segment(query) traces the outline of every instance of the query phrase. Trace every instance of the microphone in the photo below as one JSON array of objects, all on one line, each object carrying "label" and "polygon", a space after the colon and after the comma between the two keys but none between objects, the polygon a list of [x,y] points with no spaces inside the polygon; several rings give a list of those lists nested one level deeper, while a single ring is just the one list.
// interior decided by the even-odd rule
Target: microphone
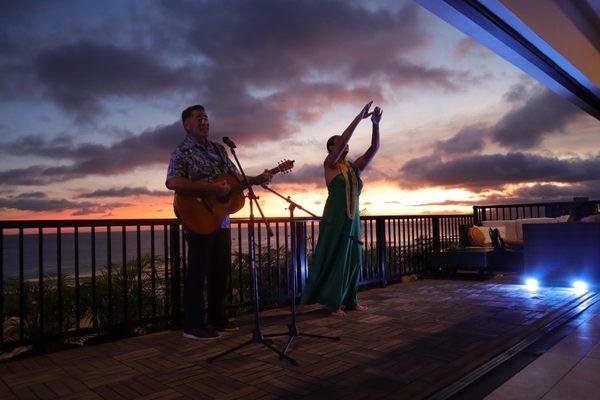
[{"label": "microphone", "polygon": [[228,146],[233,149],[233,148],[237,148],[236,147],[235,143],[228,137],[226,136],[222,138],[222,141]]}]

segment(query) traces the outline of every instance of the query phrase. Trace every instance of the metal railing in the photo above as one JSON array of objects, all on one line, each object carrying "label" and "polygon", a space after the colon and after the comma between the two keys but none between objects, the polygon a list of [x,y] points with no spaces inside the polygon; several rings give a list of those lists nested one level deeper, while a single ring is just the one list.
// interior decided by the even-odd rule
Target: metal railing
[{"label": "metal railing", "polygon": [[[173,219],[151,220],[76,220],[44,221],[0,221],[0,317],[0,342],[2,346],[35,343],[48,339],[83,335],[140,324],[172,319],[179,311],[180,305],[175,297],[169,296],[170,288],[179,283],[177,253],[179,225]],[[146,243],[142,246],[142,236]]]},{"label": "metal railing", "polygon": [[510,220],[526,218],[553,217],[552,218],[570,214],[576,206],[587,206],[592,208],[600,206],[600,200],[590,200],[584,199],[578,202],[576,198],[574,201],[564,202],[531,203],[496,205],[474,206],[473,213],[476,224],[488,220]]},{"label": "metal railing", "polygon": [[[181,227],[176,219],[0,221],[0,350],[22,345],[43,343],[48,340],[131,330],[141,326],[178,324],[181,318],[183,285],[187,268],[186,246]],[[429,215],[425,216],[377,216],[361,218],[363,257],[361,268],[361,285],[384,285],[399,280],[405,275],[426,272],[426,253],[459,244],[459,225],[473,223],[472,215]],[[297,238],[291,238],[291,221],[287,218],[270,218],[269,222],[274,233],[273,237],[268,236],[264,222],[255,223],[255,249],[261,304],[266,307],[275,306],[289,300],[289,274],[295,256],[297,261],[298,293],[302,292],[318,238],[319,219],[307,218],[295,219]],[[245,312],[251,305],[250,276],[248,266],[248,219],[233,219],[232,224],[232,265],[230,276],[229,304],[231,313]],[[291,240],[296,240],[296,254],[291,254]]]}]

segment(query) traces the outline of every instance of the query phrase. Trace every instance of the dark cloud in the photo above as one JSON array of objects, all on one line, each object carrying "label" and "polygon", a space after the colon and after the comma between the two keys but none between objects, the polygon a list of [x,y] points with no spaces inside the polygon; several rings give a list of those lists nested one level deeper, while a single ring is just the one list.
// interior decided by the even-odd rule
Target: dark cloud
[{"label": "dark cloud", "polygon": [[[419,6],[409,3],[398,12],[383,10],[371,12],[345,1],[322,1],[318,2],[276,1],[259,0],[252,2],[211,2],[163,3],[168,12],[181,22],[179,32],[186,32],[189,45],[215,62],[215,71],[231,76],[241,74],[245,81],[258,85],[280,85],[284,87],[295,84],[294,79],[310,78],[309,74],[332,74],[342,78],[354,78],[367,79],[374,74],[391,71],[390,59],[401,59],[405,53],[418,49],[425,45],[428,39],[419,25]],[[198,18],[202,18],[202,24],[197,23]]]},{"label": "dark cloud", "polygon": [[420,207],[423,206],[449,206],[447,205],[456,206],[456,205],[463,206],[471,206],[475,204],[483,204],[476,200],[444,200],[446,201],[434,202],[430,202],[418,204],[413,204],[412,206]]},{"label": "dark cloud", "polygon": [[51,11],[53,7],[51,4],[34,0],[22,0],[18,2],[7,0],[2,0],[0,3],[0,21],[7,23],[17,21],[23,23],[31,18],[31,13],[38,13],[42,12],[47,13]]},{"label": "dark cloud", "polygon": [[7,209],[13,209],[27,211],[62,211],[81,207],[92,206],[92,203],[78,203],[63,199],[58,199],[16,198],[0,198],[0,208]]},{"label": "dark cloud", "polygon": [[510,88],[504,95],[504,100],[513,105],[512,109],[503,115],[495,124],[487,125],[480,123],[474,124],[460,130],[450,139],[436,142],[435,147],[439,154],[446,155],[466,153],[483,150],[487,140],[497,143],[510,150],[519,150],[532,149],[539,146],[548,135],[564,133],[565,127],[570,123],[585,115],[585,113],[564,99],[545,88],[541,88],[527,80]]},{"label": "dark cloud", "polygon": [[33,166],[25,168],[9,170],[0,172],[0,184],[7,185],[41,185],[66,181],[91,175],[116,175],[130,172],[139,167],[158,164],[165,165],[165,174],[171,151],[184,139],[185,133],[179,121],[170,125],[144,131],[139,135],[131,135],[111,145],[69,144],[61,145],[51,144],[42,140],[38,149],[18,139],[13,143],[5,143],[0,146],[0,150],[10,149],[12,145],[18,146],[28,155],[41,155],[53,158],[68,158],[73,161],[71,165],[55,166]]},{"label": "dark cloud", "polygon": [[[370,99],[382,101],[384,85],[392,85],[397,89],[407,84],[456,90],[455,81],[468,78],[464,73],[412,63],[406,55],[427,45],[428,38],[420,26],[419,8],[410,2],[395,13],[384,10],[369,11],[347,2],[336,1],[304,2],[257,1],[253,2],[199,3],[163,3],[176,19],[182,21],[177,33],[187,32],[189,47],[210,59],[210,66],[204,69],[207,76],[205,90],[206,102],[214,112],[216,121],[224,134],[241,136],[242,142],[250,143],[257,138],[275,139],[287,136],[296,129],[294,121],[308,122],[321,115],[334,105],[352,104],[358,107]],[[199,17],[203,24],[195,23]]]},{"label": "dark cloud", "polygon": [[87,202],[76,202],[66,199],[56,199],[48,198],[45,194],[38,192],[33,192],[29,193],[23,193],[19,195],[0,198],[0,209],[10,209],[22,211],[41,212],[56,212],[73,210],[73,215],[82,215],[96,213],[101,213],[116,208],[130,206],[130,204],[122,202],[103,203]]},{"label": "dark cloud", "polygon": [[481,44],[475,40],[470,37],[463,37],[457,44],[454,50],[456,56],[459,57],[471,56],[480,57],[484,57],[491,56],[493,53]]},{"label": "dark cloud", "polygon": [[[375,89],[368,87],[361,87],[349,89],[340,84],[308,84],[298,83],[293,90],[275,93],[261,100],[248,95],[244,95],[241,88],[228,90],[223,87],[231,87],[234,82],[227,82],[220,85],[215,84],[215,94],[218,90],[219,94],[211,98],[208,111],[211,116],[211,131],[220,136],[231,136],[241,143],[246,145],[257,146],[260,142],[281,139],[289,136],[298,129],[298,124],[294,121],[301,121],[307,123],[313,122],[332,106],[343,103],[351,103],[356,105],[357,114],[363,104],[363,100],[375,98],[379,95]],[[229,104],[230,108],[222,107]],[[216,100],[221,99],[221,105]]]},{"label": "dark cloud", "polygon": [[[527,98],[525,102],[517,106],[503,116],[493,128],[492,140],[509,149],[514,150],[530,149],[539,146],[546,136],[563,132],[568,123],[585,114],[578,108],[561,97],[546,89],[542,89]],[[520,101],[527,95],[525,90],[521,88],[514,88],[504,97],[510,101]]]},{"label": "dark cloud", "polygon": [[582,183],[565,185],[543,184],[538,184],[531,186],[521,187],[513,191],[512,195],[525,201],[570,201],[577,197],[587,197],[591,199],[600,199],[600,180],[595,180]]},{"label": "dark cloud", "polygon": [[531,78],[527,77],[526,78],[522,77],[520,82],[510,87],[508,91],[503,95],[503,100],[510,103],[516,104],[521,102],[525,102],[536,94],[540,92],[540,86],[534,81]]},{"label": "dark cloud", "polygon": [[47,167],[39,166],[29,166],[31,167],[13,169],[0,171],[0,185],[12,186],[13,185],[45,185],[48,181],[42,175]]},{"label": "dark cloud", "polygon": [[[325,185],[324,170],[323,163],[317,164],[304,164],[300,166],[297,164],[293,171],[283,179],[281,180],[282,184],[303,184],[324,187]],[[395,178],[390,175],[370,165],[361,175],[362,179],[371,181],[380,180],[389,180]],[[277,178],[275,178],[273,183],[277,184]]]},{"label": "dark cloud", "polygon": [[547,136],[564,133],[565,127],[586,114],[564,99],[545,88],[541,88],[529,80],[525,80],[521,83],[513,86],[503,96],[505,101],[513,105],[512,109],[506,113],[494,124],[488,125],[481,123],[473,124],[462,129],[449,139],[438,141],[434,144],[437,154],[444,155],[462,154],[482,151],[487,141],[495,142],[511,150],[517,150],[532,149],[539,146]]},{"label": "dark cloud", "polygon": [[94,144],[82,144],[76,145],[72,137],[67,135],[60,135],[56,137],[50,138],[46,135],[35,135],[31,134],[18,137],[10,141],[0,142],[0,154],[18,154],[21,156],[27,156],[31,155],[50,158],[51,159],[72,159],[74,160],[86,158],[87,154],[94,153],[102,150],[103,146]]},{"label": "dark cloud", "polygon": [[[39,135],[30,135],[10,141],[0,142],[0,154],[12,154],[16,152],[25,156],[45,157],[55,160],[68,160],[71,164],[55,166],[38,165],[22,168],[0,171],[0,185],[15,185],[34,186],[67,181],[92,175],[110,176],[133,172],[136,168],[154,165],[164,165],[166,169],[172,150],[186,137],[181,122],[177,121],[170,125],[149,129],[138,135],[130,134],[110,145],[88,144],[78,144],[68,137],[55,140],[51,140]],[[293,174],[291,180],[297,182],[321,182],[317,177],[322,175],[322,166],[305,166]],[[85,195],[91,197],[100,197],[103,193],[107,196],[116,195],[161,195],[161,192],[149,191],[139,188],[133,190],[115,189],[104,192],[100,191]],[[218,141],[217,137],[212,139]]]},{"label": "dark cloud", "polygon": [[[463,215],[470,216],[473,214],[470,212],[465,213],[465,210],[455,209],[445,209],[443,213],[445,214],[443,215]],[[441,213],[437,210],[426,210],[421,212],[422,215],[438,215]]]},{"label": "dark cloud", "polygon": [[15,197],[20,199],[39,198],[46,198],[47,196],[45,193],[41,192],[25,192],[27,193],[22,193]]},{"label": "dark cloud", "polygon": [[[17,39],[12,38],[3,31],[2,27],[7,26],[2,17],[0,17],[0,77],[0,95],[8,99],[15,100],[30,99],[35,97],[36,91],[35,80],[35,74],[31,61],[30,46],[23,38]],[[0,10],[0,16],[4,13],[4,10]]]},{"label": "dark cloud", "polygon": [[[34,26],[25,41],[0,29],[0,71],[4,78],[0,82],[0,93],[27,92],[9,82],[29,82],[32,92],[42,88],[45,94],[71,116],[84,123],[102,116],[102,108],[112,100],[173,101],[182,107],[198,102],[206,105],[211,119],[211,134],[215,139],[226,135],[245,145],[253,145],[290,136],[306,123],[314,122],[336,105],[351,104],[358,110],[367,100],[384,101],[386,93],[402,94],[406,87],[458,90],[475,80],[468,72],[415,63],[415,56],[431,42],[420,17],[422,10],[410,1],[391,9],[335,0],[311,2],[257,0],[224,2],[158,2],[155,7],[137,7],[135,13],[127,14],[125,6],[114,25],[100,14],[101,24],[76,25],[54,30],[52,39],[44,40]],[[180,122],[147,130],[138,134],[126,133],[110,145],[80,143],[66,135],[53,141],[42,135],[29,135],[13,141],[0,143],[0,153],[49,158],[52,164],[0,171],[0,185],[44,185],[92,175],[108,176],[132,172],[137,168],[152,165],[166,165],[170,153],[184,135]],[[486,140],[492,140],[510,149],[531,148],[540,144],[546,136],[560,131],[582,113],[558,97],[524,83],[506,93],[505,98],[514,108],[489,127],[475,124],[461,130],[453,138],[435,144],[439,154],[456,156],[482,150]],[[415,159],[405,164],[401,173],[417,182],[455,186],[461,179],[468,182],[473,170],[473,185],[501,184],[503,179],[521,182],[520,170],[509,173],[514,155],[481,156],[481,167],[472,156],[461,160]],[[322,165],[304,165],[289,177],[297,183],[323,184]],[[30,15],[53,9],[47,5],[24,10],[14,1],[10,11],[24,20]],[[516,168],[534,169],[532,181],[542,181],[542,171],[524,162]],[[127,35],[117,35],[114,27],[128,20]],[[465,52],[478,48],[472,40],[460,41]],[[371,168],[366,177],[388,179],[387,175]],[[536,161],[529,155],[523,155],[530,162]]]},{"label": "dark cloud", "polygon": [[413,159],[405,163],[400,170],[400,178],[403,186],[427,186],[464,187],[474,189],[480,189],[501,186],[510,183],[539,182],[581,182],[595,180],[600,176],[600,157],[562,159],[518,152],[506,154],[476,155],[445,161],[435,156],[429,156]]},{"label": "dark cloud", "polygon": [[496,205],[541,202],[548,202],[571,201],[576,197],[586,197],[590,199],[600,199],[600,180],[581,183],[563,185],[549,184],[537,184],[530,186],[522,186],[512,190],[508,190],[503,187],[504,192],[494,191],[481,195],[478,199],[460,200],[448,200],[440,202],[430,202],[422,204],[418,204],[418,206],[448,206],[452,205],[471,206],[475,204],[480,205]]},{"label": "dark cloud", "polygon": [[118,98],[132,98],[136,99],[168,93],[173,90],[187,91],[194,83],[199,84],[198,80],[190,69],[169,67],[153,57],[150,52],[139,49],[126,49],[110,44],[83,41],[50,49],[39,54],[35,61],[35,66],[38,77],[47,90],[47,94],[61,107],[74,115],[80,122],[93,121],[102,107],[102,101]]},{"label": "dark cloud", "polygon": [[105,214],[103,217],[112,216],[112,210],[116,208],[131,206],[131,204],[125,203],[107,203],[109,204],[98,205],[83,207],[72,212],[71,215],[76,216],[81,216],[97,214]]},{"label": "dark cloud", "polygon": [[304,165],[295,168],[292,173],[286,175],[284,184],[309,184],[317,186],[318,185],[324,185],[324,173],[322,164],[302,164]]},{"label": "dark cloud", "polygon": [[378,168],[371,164],[361,173],[362,180],[377,181],[386,181],[395,180],[395,177],[393,173],[391,174],[385,170]]},{"label": "dark cloud", "polygon": [[[35,90],[30,83],[35,81],[33,72],[31,66],[23,64],[20,60],[16,61],[6,60],[0,62],[0,75],[4,77],[11,77],[8,79],[4,78],[0,80],[0,95],[6,99],[10,98],[12,100],[30,100],[36,96]],[[0,51],[0,59],[2,59],[2,55]]]},{"label": "dark cloud", "polygon": [[482,150],[485,144],[485,141],[489,133],[489,128],[483,124],[474,124],[461,129],[459,132],[449,139],[436,142],[436,148],[437,152],[443,154],[459,154],[470,153]]},{"label": "dark cloud", "polygon": [[142,187],[125,187],[121,188],[114,188],[101,190],[97,190],[92,192],[80,194],[77,198],[96,198],[113,197],[117,197],[146,196],[163,196],[168,195],[172,192],[166,190],[162,191],[152,190]]},{"label": "dark cloud", "polygon": [[[337,104],[354,104],[357,108],[370,99],[380,102],[384,99],[385,88],[394,87],[395,92],[406,86],[427,87],[456,91],[463,87],[455,82],[473,81],[467,72],[425,65],[410,60],[410,54],[430,44],[430,39],[421,25],[420,8],[411,2],[375,7],[337,0],[310,2],[261,0],[254,2],[158,2],[155,7],[124,7],[120,18],[132,26],[126,30],[107,19],[99,23],[71,27],[73,32],[58,30],[52,41],[38,36],[37,54],[21,55],[13,49],[24,46],[26,40],[13,37],[0,43],[0,48],[15,55],[13,63],[6,65],[6,81],[28,69],[28,78],[21,79],[39,92],[38,87],[61,108],[80,123],[90,123],[102,115],[103,106],[115,99],[151,100],[170,99],[178,103],[199,102],[207,105],[216,128],[224,135],[238,136],[242,143],[256,143],[256,139],[272,140],[290,135],[307,114],[313,120]],[[32,14],[43,12],[47,8],[33,7]],[[128,40],[115,40],[119,30]],[[11,13],[21,15],[16,6]],[[26,39],[34,43],[35,35]]]}]

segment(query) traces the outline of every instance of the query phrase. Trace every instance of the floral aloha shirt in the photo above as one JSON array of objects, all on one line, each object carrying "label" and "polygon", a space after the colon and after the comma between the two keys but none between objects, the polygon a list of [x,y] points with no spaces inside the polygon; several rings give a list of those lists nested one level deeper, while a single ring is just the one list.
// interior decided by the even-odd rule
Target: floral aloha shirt
[{"label": "floral aloha shirt", "polygon": [[[225,148],[220,144],[209,141],[207,146],[203,146],[195,141],[190,137],[186,136],[185,140],[172,152],[167,174],[167,179],[175,177],[183,177],[193,181],[200,180],[211,182],[224,173],[238,174],[238,169],[228,157]],[[221,228],[229,228],[230,224],[230,219],[228,215],[221,225]]]}]

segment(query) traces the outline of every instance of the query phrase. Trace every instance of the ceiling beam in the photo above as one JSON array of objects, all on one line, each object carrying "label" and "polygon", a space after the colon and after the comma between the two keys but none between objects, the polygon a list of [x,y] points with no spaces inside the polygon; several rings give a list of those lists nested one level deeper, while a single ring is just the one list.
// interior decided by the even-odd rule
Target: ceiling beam
[{"label": "ceiling beam", "polygon": [[[481,0],[415,0],[422,6],[481,43],[537,80],[547,87],[575,104],[595,118],[600,119],[600,83],[594,81],[587,76],[572,62],[565,56],[567,48],[561,53],[556,41],[550,41],[554,46],[549,43],[548,34],[544,40],[544,34],[538,26],[527,25],[528,16],[524,12],[531,12],[536,7],[525,10],[516,10],[522,12],[521,18],[505,5],[509,5],[513,0]],[[578,58],[579,66],[589,69],[589,65],[585,64],[600,59],[600,51],[594,46],[579,46],[584,49],[588,57]],[[554,19],[551,26],[560,32],[561,25],[567,26],[573,22],[567,14],[554,14]],[[586,20],[597,18],[596,14],[587,16]],[[578,39],[570,36],[564,43]],[[548,4],[553,0],[545,0]],[[533,28],[539,29],[536,33]]]}]

